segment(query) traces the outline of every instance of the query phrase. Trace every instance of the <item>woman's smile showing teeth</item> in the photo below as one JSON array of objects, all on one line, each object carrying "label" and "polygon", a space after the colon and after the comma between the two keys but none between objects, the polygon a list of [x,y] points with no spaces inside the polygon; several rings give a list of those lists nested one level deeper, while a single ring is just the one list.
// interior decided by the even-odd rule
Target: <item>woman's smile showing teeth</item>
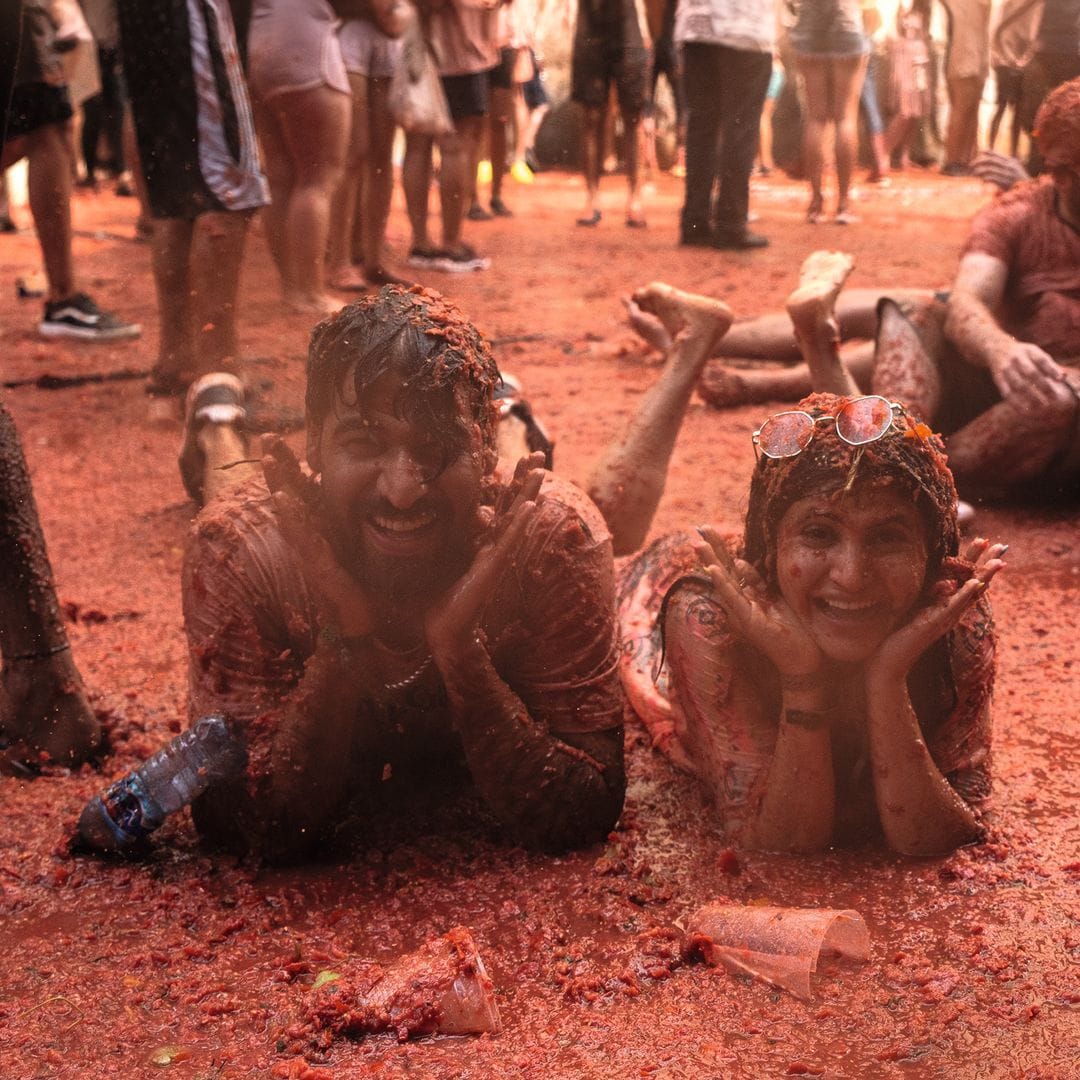
[{"label": "woman's smile showing teeth", "polygon": [[919,510],[906,498],[891,488],[863,490],[856,488],[854,494],[828,492],[794,501],[778,523],[776,574],[780,593],[828,659],[839,662],[865,662],[915,606],[922,591],[927,562],[925,532]]},{"label": "woman's smile showing teeth", "polygon": [[827,616],[838,619],[855,621],[873,617],[880,609],[880,605],[876,601],[863,602],[843,601],[845,600],[820,598],[816,602],[819,609]]}]

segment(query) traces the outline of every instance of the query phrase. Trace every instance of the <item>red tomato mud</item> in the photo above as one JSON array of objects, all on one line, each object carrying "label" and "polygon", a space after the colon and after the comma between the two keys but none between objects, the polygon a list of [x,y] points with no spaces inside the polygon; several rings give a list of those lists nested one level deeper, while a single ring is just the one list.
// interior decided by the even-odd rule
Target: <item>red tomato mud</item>
[{"label": "red tomato mud", "polygon": [[[508,847],[463,804],[373,831],[369,847],[343,862],[267,870],[200,849],[187,814],[168,824],[142,863],[68,855],[66,843],[84,801],[179,730],[185,709],[185,656],[178,589],[180,557],[192,512],[174,467],[180,426],[150,427],[140,382],[118,381],[50,391],[27,385],[2,391],[20,430],[77,659],[112,742],[102,767],[0,781],[0,1078],[149,1077],[697,1078],[805,1075],[836,1077],[1066,1078],[1080,1074],[1080,856],[1077,607],[1080,552],[1075,506],[983,510],[978,532],[1011,543],[1008,570],[992,586],[1000,643],[995,718],[995,816],[991,841],[942,858],[915,860],[867,849],[800,859],[732,851],[719,837],[695,784],[650,750],[639,726],[628,727],[630,789],[621,823],[606,846],[553,859]],[[804,225],[805,187],[779,178],[756,186],[753,202],[772,247],[749,255],[677,248],[675,241],[681,184],[663,176],[647,201],[649,229],[622,227],[622,180],[604,180],[605,218],[596,230],[574,229],[581,180],[555,173],[509,193],[516,217],[468,227],[468,240],[494,260],[488,273],[423,278],[454,297],[494,342],[499,362],[523,381],[528,399],[557,438],[557,471],[579,481],[657,375],[657,361],[625,330],[619,296],[652,278],[722,297],[740,316],[778,308],[814,247],[844,247],[857,261],[848,285],[949,285],[969,215],[989,196],[980,183],[912,172],[858,200],[862,223],[846,229]],[[470,928],[493,981],[504,1028],[499,1036],[335,1041],[319,1065],[291,1052],[286,1036],[320,971],[391,961],[457,924]],[[99,303],[145,323],[143,341],[91,348],[38,340],[38,302],[15,301],[14,279],[40,265],[31,233],[0,239],[0,373],[5,382],[150,367],[157,327],[147,247],[133,242],[133,203],[102,195],[76,198],[76,266]],[[856,908],[871,929],[872,960],[863,967],[824,968],[809,1003],[699,964],[681,964],[667,928],[706,901]],[[757,405],[718,413],[695,402],[681,436],[654,535],[706,521],[737,531],[753,457],[748,434],[770,411]],[[267,381],[270,402],[300,407],[307,322],[284,314],[262,235],[253,235],[245,277],[242,333],[251,379]],[[396,205],[389,239],[400,259],[408,243],[401,204]]]}]

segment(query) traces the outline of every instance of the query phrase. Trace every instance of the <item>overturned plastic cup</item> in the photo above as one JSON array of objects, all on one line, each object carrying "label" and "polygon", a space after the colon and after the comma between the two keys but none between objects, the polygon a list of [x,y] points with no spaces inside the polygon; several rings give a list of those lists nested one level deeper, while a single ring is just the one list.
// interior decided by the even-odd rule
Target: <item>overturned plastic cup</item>
[{"label": "overturned plastic cup", "polygon": [[858,962],[868,961],[870,953],[869,933],[861,916],[853,910],[816,909],[710,904],[697,911],[685,924],[692,942],[708,965],[724,967],[730,973],[750,975],[787,991],[804,1000],[811,998],[810,979],[822,958],[840,958]]}]

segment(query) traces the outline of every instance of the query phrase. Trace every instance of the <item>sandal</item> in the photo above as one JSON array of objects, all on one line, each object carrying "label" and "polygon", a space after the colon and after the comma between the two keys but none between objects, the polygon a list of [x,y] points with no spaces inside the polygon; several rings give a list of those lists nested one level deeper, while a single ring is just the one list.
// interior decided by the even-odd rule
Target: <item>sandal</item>
[{"label": "sandal", "polygon": [[188,390],[185,407],[184,436],[178,460],[182,481],[189,496],[201,506],[203,502],[203,491],[205,456],[198,440],[199,431],[207,423],[227,424],[242,427],[247,416],[245,407],[243,386],[236,376],[222,372],[214,372],[197,379]]}]

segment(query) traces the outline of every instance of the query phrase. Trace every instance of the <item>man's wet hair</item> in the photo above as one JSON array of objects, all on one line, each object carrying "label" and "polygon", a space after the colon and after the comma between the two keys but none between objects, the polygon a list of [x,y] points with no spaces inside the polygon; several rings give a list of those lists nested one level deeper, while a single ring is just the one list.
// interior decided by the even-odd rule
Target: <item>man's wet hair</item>
[{"label": "man's wet hair", "polygon": [[1080,169],[1080,76],[1058,86],[1049,93],[1041,105],[1035,118],[1034,133],[1040,152],[1047,169],[1062,168]]},{"label": "man's wet hair", "polygon": [[423,428],[443,446],[447,463],[468,446],[473,425],[478,426],[484,447],[495,446],[497,414],[491,395],[501,378],[488,342],[455,306],[434,290],[390,285],[343,308],[314,327],[309,344],[305,406],[309,430],[318,431],[337,402],[360,403],[384,374],[395,374],[404,384],[395,404],[395,414]]}]

